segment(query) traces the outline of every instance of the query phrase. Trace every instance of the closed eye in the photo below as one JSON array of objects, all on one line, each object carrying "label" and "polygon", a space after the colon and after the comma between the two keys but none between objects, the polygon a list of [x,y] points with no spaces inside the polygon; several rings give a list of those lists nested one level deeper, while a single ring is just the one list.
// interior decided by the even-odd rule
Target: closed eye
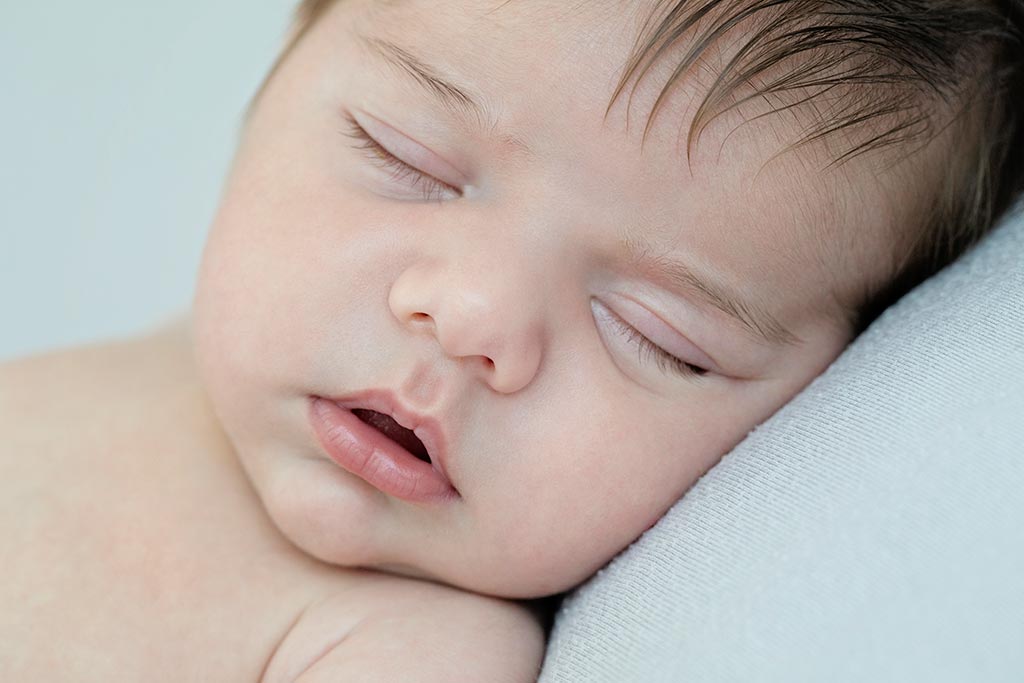
[{"label": "closed eye", "polygon": [[461,196],[460,190],[427,174],[399,159],[376,140],[352,117],[345,116],[346,129],[341,133],[355,141],[352,145],[355,149],[362,151],[365,157],[378,166],[390,173],[390,180],[404,185],[412,189],[420,189],[423,200],[436,201]]},{"label": "closed eye", "polygon": [[642,364],[648,363],[652,357],[663,372],[676,374],[691,379],[705,376],[709,371],[704,368],[687,362],[671,354],[652,342],[637,330],[609,310],[607,318],[613,325],[619,334],[626,337],[628,341],[637,347],[638,355],[638,361]]}]

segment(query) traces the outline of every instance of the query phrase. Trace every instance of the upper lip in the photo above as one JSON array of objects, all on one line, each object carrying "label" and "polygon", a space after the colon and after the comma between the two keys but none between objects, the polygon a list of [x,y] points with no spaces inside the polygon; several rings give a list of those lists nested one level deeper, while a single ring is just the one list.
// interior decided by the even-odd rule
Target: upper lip
[{"label": "upper lip", "polygon": [[451,483],[451,479],[446,468],[448,440],[442,424],[437,418],[421,414],[405,406],[393,392],[385,389],[371,389],[340,397],[327,397],[331,401],[347,410],[366,409],[389,415],[401,426],[412,431],[427,449],[432,465]]}]

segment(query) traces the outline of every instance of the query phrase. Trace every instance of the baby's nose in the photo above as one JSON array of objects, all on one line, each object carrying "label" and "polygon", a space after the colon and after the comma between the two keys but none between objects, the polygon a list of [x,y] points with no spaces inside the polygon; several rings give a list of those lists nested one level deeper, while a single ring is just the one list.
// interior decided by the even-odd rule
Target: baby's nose
[{"label": "baby's nose", "polygon": [[539,368],[542,351],[543,302],[507,272],[486,274],[472,271],[450,261],[418,261],[403,271],[391,287],[388,300],[392,313],[403,326],[417,334],[425,333],[434,335],[445,355],[467,365],[496,391],[512,394],[529,384]]}]

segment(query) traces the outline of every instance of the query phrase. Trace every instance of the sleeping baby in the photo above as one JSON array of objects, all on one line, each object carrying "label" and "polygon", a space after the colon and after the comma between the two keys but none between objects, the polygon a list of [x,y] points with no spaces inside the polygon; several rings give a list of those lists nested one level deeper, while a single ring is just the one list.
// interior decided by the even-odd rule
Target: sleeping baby
[{"label": "sleeping baby", "polygon": [[584,581],[658,520],[713,464],[825,369],[879,311],[983,236],[1020,188],[1020,2],[925,0],[694,0],[566,3],[562,0],[305,0],[278,62],[251,103],[204,251],[192,309],[166,326],[133,338],[21,359],[0,368],[0,537],[0,678],[4,681],[459,681],[528,682],[539,674],[554,598]]}]

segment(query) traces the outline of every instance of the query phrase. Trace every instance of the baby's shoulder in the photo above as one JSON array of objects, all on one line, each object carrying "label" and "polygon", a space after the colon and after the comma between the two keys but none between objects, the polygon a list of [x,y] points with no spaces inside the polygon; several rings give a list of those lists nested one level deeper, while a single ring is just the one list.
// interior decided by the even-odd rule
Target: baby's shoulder
[{"label": "baby's shoulder", "polygon": [[545,633],[537,617],[521,603],[472,593],[438,584],[381,574],[358,582],[357,587],[333,594],[310,605],[291,628],[269,662],[263,682],[295,681],[299,683],[334,682],[341,680],[380,681],[413,680],[428,683],[432,681],[492,681],[496,683],[529,683],[536,682],[544,652]]},{"label": "baby's shoulder", "polygon": [[118,355],[114,350],[106,346],[92,345],[46,352],[0,363],[0,433],[6,446],[2,451],[18,450],[22,447],[30,447],[35,454],[39,448],[59,445],[70,430],[80,430],[89,416],[92,426],[103,411],[103,407],[116,391]]},{"label": "baby's shoulder", "polygon": [[159,335],[148,335],[49,351],[0,363],[0,433],[8,446],[30,445],[35,449],[49,445],[61,447],[67,444],[69,435],[76,435],[76,442],[85,447],[89,435],[123,433],[125,425],[150,410],[154,402],[167,395],[168,388],[182,381],[182,354],[172,335],[165,332]]}]

